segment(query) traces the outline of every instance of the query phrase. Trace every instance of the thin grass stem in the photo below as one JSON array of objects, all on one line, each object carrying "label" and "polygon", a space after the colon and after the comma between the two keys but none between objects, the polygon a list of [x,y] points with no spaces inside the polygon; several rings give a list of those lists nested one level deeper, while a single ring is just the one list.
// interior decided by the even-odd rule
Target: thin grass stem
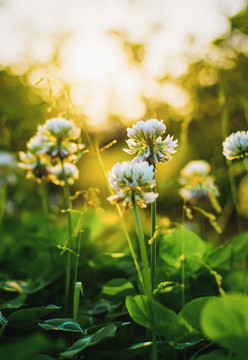
[{"label": "thin grass stem", "polygon": [[[72,301],[71,298],[72,289],[74,289],[74,280],[72,274],[72,253],[71,251],[67,251],[67,258],[66,279],[65,300],[65,310],[68,312],[71,306]],[[63,161],[61,158],[61,163],[63,176],[65,185],[64,190],[66,205],[67,210],[72,208],[72,205],[70,197],[70,190],[65,171]],[[71,212],[69,211],[67,212],[68,226],[68,238],[66,246],[71,250],[73,251],[72,234],[72,223]],[[72,284],[72,280],[73,278],[73,282]]]},{"label": "thin grass stem", "polygon": [[137,207],[136,202],[133,195],[132,200],[133,210],[135,219],[138,238],[139,242],[142,261],[142,262],[144,269],[144,278],[145,292],[148,299],[148,304],[150,312],[150,318],[152,330],[152,358],[153,360],[157,360],[157,352],[156,335],[154,327],[153,313],[152,302],[152,293],[151,280],[149,272],[149,265],[147,252],[142,228],[139,216]]},{"label": "thin grass stem", "polygon": [[52,251],[52,243],[50,227],[49,222],[49,212],[47,191],[46,184],[44,180],[41,181],[40,192],[42,204],[43,213],[45,222],[47,239],[49,242],[49,250],[52,263],[54,259]]},{"label": "thin grass stem", "polygon": [[184,198],[183,205],[182,218],[182,222],[181,241],[181,272],[182,290],[182,308],[184,307],[185,303],[185,254],[184,256],[185,248],[185,242],[184,233],[183,228],[184,230],[185,217],[185,213],[186,201]]},{"label": "thin grass stem", "polygon": [[[153,290],[155,285],[156,269],[156,238],[155,234],[156,226],[156,198],[155,201],[151,203],[151,237],[153,240],[151,246],[151,282],[152,290]],[[153,189],[153,192],[156,192],[156,185]],[[154,175],[155,177],[155,172]],[[155,180],[156,182],[156,177]]]},{"label": "thin grass stem", "polygon": [[[228,119],[229,121],[228,113],[228,109],[226,100],[226,96],[224,87],[224,83],[222,78],[220,78],[219,83],[219,98],[220,114],[221,118],[222,130],[223,138],[225,139],[228,135]],[[241,228],[241,220],[239,214],[237,210],[237,203],[236,186],[234,176],[231,167],[231,162],[232,161],[228,160],[226,162],[227,164],[229,181],[230,185],[232,198],[235,209],[236,220],[239,233],[241,233],[242,229]]]}]

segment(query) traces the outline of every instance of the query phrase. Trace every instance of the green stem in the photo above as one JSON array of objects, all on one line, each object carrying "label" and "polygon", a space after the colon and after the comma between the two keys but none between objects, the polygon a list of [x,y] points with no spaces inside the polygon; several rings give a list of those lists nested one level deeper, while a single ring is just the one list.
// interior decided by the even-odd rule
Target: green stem
[{"label": "green stem", "polygon": [[[224,82],[221,76],[222,75],[220,72],[219,87],[219,97],[220,115],[221,119],[222,129],[223,138],[225,139],[228,135],[229,132],[228,127],[228,122],[229,120],[227,103],[226,98]],[[235,209],[235,211],[237,223],[239,233],[241,233],[242,229],[241,228],[241,220],[239,214],[237,210],[237,203],[236,186],[234,177],[233,173],[231,169],[231,161],[227,159],[228,174],[231,191],[232,198]]]},{"label": "green stem", "polygon": [[[246,267],[246,249],[244,237],[242,237],[242,263],[243,275],[244,291],[245,295],[247,292],[247,284]],[[244,158],[244,163],[248,176],[248,160],[246,156]]]},{"label": "green stem", "polygon": [[78,268],[79,263],[80,251],[81,246],[82,236],[83,231],[80,231],[78,243],[76,258],[75,269],[74,283],[76,284],[77,280]]},{"label": "green stem", "polygon": [[83,296],[84,295],[83,290],[82,282],[77,282],[75,283],[74,292],[73,311],[73,318],[76,322],[78,318],[79,303],[80,299],[80,292]]},{"label": "green stem", "polygon": [[[131,253],[134,263],[136,269],[138,273],[139,280],[144,291],[145,291],[145,288],[139,265],[137,259],[131,240],[127,229],[120,206],[116,203],[116,208],[121,221],[121,225]],[[109,183],[106,171],[103,162],[98,145],[96,143],[95,146],[98,161],[101,169],[109,191],[111,195],[113,195],[113,191]],[[90,139],[90,143],[93,147],[93,145]]]},{"label": "green stem", "polygon": [[136,226],[139,242],[142,261],[142,262],[144,269],[144,278],[145,292],[148,299],[148,304],[150,312],[150,318],[152,330],[152,358],[153,360],[157,360],[157,352],[156,335],[154,327],[153,313],[152,302],[152,294],[151,279],[149,273],[149,266],[147,252],[144,237],[140,220],[136,203],[136,202],[133,195],[132,197],[132,201],[134,216],[135,216]]},{"label": "green stem", "polygon": [[49,248],[52,264],[54,260],[54,259],[52,251],[52,245],[51,233],[49,223],[49,210],[48,205],[46,184],[44,180],[42,180],[41,183],[41,196],[43,212],[46,225],[46,229],[47,239],[49,242]]},{"label": "green stem", "polygon": [[[69,249],[69,251],[67,251],[67,258],[66,279],[65,301],[65,310],[68,312],[70,308],[72,303],[71,296],[72,293],[74,288],[74,280],[71,284],[72,278],[73,280],[72,271],[72,253],[70,250],[74,251],[73,250],[72,235],[72,222],[71,215],[70,211],[67,211],[68,225],[68,239],[67,244],[66,244]],[[61,158],[61,163],[63,176],[65,185],[64,189],[66,205],[67,210],[71,209],[72,205],[70,195],[70,190],[65,171],[63,161]]]},{"label": "green stem", "polygon": [[136,203],[136,202],[133,196],[132,198],[132,202],[134,215],[135,216],[136,226],[138,237],[141,255],[142,262],[144,269],[144,281],[146,293],[147,297],[151,297],[152,292],[150,279],[149,272],[149,266],[147,252],[144,238],[140,220]]},{"label": "green stem", "polygon": [[6,197],[7,189],[6,184],[4,184],[0,186],[0,225],[1,225],[4,214],[5,209]]},{"label": "green stem", "polygon": [[242,232],[241,221],[238,210],[237,209],[237,196],[235,179],[232,170],[231,165],[231,161],[229,160],[227,160],[228,174],[230,185],[232,198],[233,200],[233,205],[234,203],[236,217],[238,229],[239,234]]},{"label": "green stem", "polygon": [[185,254],[184,256],[185,248],[185,242],[184,233],[183,229],[184,229],[185,216],[185,212],[186,200],[184,199],[183,206],[182,219],[182,223],[181,242],[181,272],[182,290],[182,308],[184,307],[185,301]]},{"label": "green stem", "polygon": [[[156,228],[156,199],[155,201],[151,203],[151,237],[153,240],[152,239],[151,250],[151,281],[152,291],[154,288],[155,284],[156,266],[156,236],[154,236]],[[156,185],[153,189],[153,192],[156,192]]]}]

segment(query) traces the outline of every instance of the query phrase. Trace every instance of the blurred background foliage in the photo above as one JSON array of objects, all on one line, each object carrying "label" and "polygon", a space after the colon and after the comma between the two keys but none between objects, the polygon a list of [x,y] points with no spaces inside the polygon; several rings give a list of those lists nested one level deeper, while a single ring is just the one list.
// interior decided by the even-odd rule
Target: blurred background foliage
[{"label": "blurred background foliage", "polygon": [[[222,140],[232,132],[247,129],[248,51],[248,8],[230,19],[230,31],[212,42],[205,57],[195,61],[189,52],[184,55],[188,65],[187,70],[179,76],[174,76],[167,73],[162,77],[154,79],[160,89],[177,98],[176,103],[163,101],[162,98],[156,98],[140,95],[145,108],[144,120],[151,118],[163,119],[169,133],[179,140],[178,150],[172,161],[158,166],[158,190],[160,194],[158,201],[158,212],[162,220],[168,217],[173,221],[181,221],[183,203],[178,194],[179,186],[177,182],[181,169],[189,160],[206,159],[210,164],[221,194],[220,201],[223,211],[218,218],[225,231],[221,241],[228,238],[237,231],[236,221],[230,191],[226,162],[222,154]],[[91,127],[89,118],[82,109],[75,105],[71,99],[72,86],[59,76],[60,46],[54,48],[53,56],[48,64],[37,63],[23,70],[21,64],[14,64],[1,68],[0,75],[0,147],[18,156],[18,151],[24,151],[26,143],[35,133],[38,125],[44,123],[46,119],[58,116],[69,117],[81,128],[83,141],[90,151],[79,160],[80,178],[74,186],[73,191],[97,188],[101,191],[94,194],[96,200],[88,202],[88,207],[96,208],[102,230],[113,235],[112,240],[107,240],[110,249],[120,250],[124,241],[116,239],[110,227],[118,224],[118,219],[113,208],[106,201],[108,190],[94,150],[87,141],[87,134],[101,148],[116,138],[117,144],[102,152],[105,168],[109,171],[115,162],[131,159],[121,148],[125,147],[126,127],[134,125],[120,113],[116,114],[108,113],[108,120],[103,127]],[[33,226],[37,236],[39,221],[39,191],[36,184],[26,178],[21,171],[17,169],[18,181],[15,186],[9,187],[3,224],[7,237],[13,241],[23,237],[20,227],[25,223],[27,234]],[[113,30],[109,33],[123,45],[123,55],[132,67],[142,71],[142,64],[146,51],[146,43],[137,43],[130,41],[125,33]],[[247,226],[248,209],[245,205],[244,169],[242,164],[234,162],[232,168],[237,184],[241,185],[238,194],[243,225]],[[49,185],[49,200],[54,218],[57,219],[60,209],[63,205],[62,189]],[[79,196],[75,203],[79,207],[86,206],[87,202],[83,196]],[[214,240],[218,241],[218,236],[212,229],[207,228]],[[204,203],[203,208],[212,211],[210,204]],[[29,212],[33,210],[31,223]],[[35,211],[38,217],[35,221]]]}]

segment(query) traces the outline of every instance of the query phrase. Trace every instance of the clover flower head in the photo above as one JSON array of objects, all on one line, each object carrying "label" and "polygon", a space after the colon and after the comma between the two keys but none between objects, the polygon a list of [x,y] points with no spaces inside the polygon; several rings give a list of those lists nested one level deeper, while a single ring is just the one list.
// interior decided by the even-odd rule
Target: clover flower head
[{"label": "clover flower head", "polygon": [[70,185],[74,184],[75,180],[79,178],[79,172],[77,168],[74,164],[67,162],[65,162],[62,168],[62,164],[58,164],[50,168],[51,176],[51,180],[54,184],[58,185],[63,186],[65,185],[64,174],[65,174],[67,181]]},{"label": "clover flower head", "polygon": [[133,198],[136,200],[138,205],[142,207],[146,207],[150,203],[154,202],[158,195],[158,194],[150,191],[146,192],[144,191],[152,188],[155,186],[154,169],[153,165],[149,165],[149,163],[145,161],[143,162],[134,161],[130,162],[129,161],[125,161],[121,163],[117,163],[113,166],[112,170],[108,172],[109,180],[111,186],[116,192],[116,194],[108,197],[107,199],[113,204],[120,202],[126,209],[130,206]]},{"label": "clover flower head", "polygon": [[16,159],[14,155],[6,151],[0,151],[0,186],[4,184],[7,184],[11,185],[15,183],[16,181],[16,176],[14,172],[16,168],[17,164]]},{"label": "clover flower head", "polygon": [[34,153],[44,154],[48,151],[51,145],[51,142],[48,137],[43,134],[39,133],[35,133],[37,134],[31,138],[30,139],[27,144],[27,148],[31,153],[36,154]]},{"label": "clover flower head", "polygon": [[223,143],[223,154],[226,158],[230,160],[242,158],[247,156],[248,154],[248,131],[239,131],[235,133],[233,133],[228,137],[227,137]]},{"label": "clover flower head", "polygon": [[75,126],[75,124],[70,120],[59,117],[60,118],[54,118],[47,120],[45,124],[38,127],[38,137],[43,139],[47,138],[49,140],[47,142],[43,142],[44,148],[43,147],[44,152],[48,155],[53,159],[58,159],[62,160],[66,159],[67,162],[77,159],[76,153],[85,147],[85,145],[75,142],[80,136],[81,130]]},{"label": "clover flower head", "polygon": [[46,133],[48,135],[53,136],[60,139],[60,140],[65,139],[76,140],[80,135],[80,128],[77,128],[74,123],[70,120],[65,119],[61,117],[57,117],[59,118],[54,118],[47,120],[45,124],[43,126],[39,126],[39,131],[42,132]]},{"label": "clover flower head", "polygon": [[36,182],[40,183],[43,180],[49,180],[50,176],[50,168],[49,164],[45,158],[36,153],[32,153],[31,151],[27,151],[26,153],[21,151],[20,153],[19,151],[19,157],[20,161],[17,165],[22,169],[27,171],[26,177],[29,178],[33,178]]},{"label": "clover flower head", "polygon": [[191,161],[181,170],[179,182],[181,185],[185,185],[179,191],[180,196],[184,199],[187,200],[195,199],[204,196],[208,196],[211,191],[217,197],[219,194],[218,190],[214,183],[214,177],[209,175],[211,168],[210,164],[206,161],[202,160],[197,160],[195,161]]},{"label": "clover flower head", "polygon": [[134,160],[141,161],[148,161],[149,163],[154,165],[158,162],[166,162],[172,159],[171,154],[176,152],[175,148],[177,145],[177,140],[173,140],[173,136],[168,135],[163,141],[162,136],[165,132],[166,127],[163,122],[163,120],[151,119],[150,120],[137,122],[132,128],[127,128],[127,134],[129,138],[126,142],[128,143],[129,149],[122,149],[126,152],[130,154],[138,154]]}]

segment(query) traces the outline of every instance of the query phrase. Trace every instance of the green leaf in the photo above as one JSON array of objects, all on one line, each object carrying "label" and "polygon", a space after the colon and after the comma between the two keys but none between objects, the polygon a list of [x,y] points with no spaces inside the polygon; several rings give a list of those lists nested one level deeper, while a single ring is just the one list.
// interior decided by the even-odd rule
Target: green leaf
[{"label": "green leaf", "polygon": [[70,358],[77,354],[86,348],[93,345],[97,344],[107,338],[115,336],[117,328],[115,325],[111,324],[104,327],[102,328],[95,333],[91,335],[85,337],[77,341],[65,351],[64,352],[60,354],[61,358]]},{"label": "green leaf", "polygon": [[231,241],[230,243],[233,249],[234,253],[234,255],[233,260],[238,262],[239,261],[242,259],[243,254],[248,252],[248,232],[244,232],[239,235],[235,236]]},{"label": "green leaf", "polygon": [[0,349],[1,359],[8,360],[34,360],[34,355],[45,350],[50,347],[50,342],[43,336],[39,334],[34,335],[30,336],[23,339],[15,339],[9,343],[0,345]]},{"label": "green leaf", "polygon": [[231,266],[231,259],[233,254],[232,247],[229,245],[222,245],[220,246],[209,253],[208,253],[204,259],[204,262],[208,265],[213,269],[217,269],[218,270],[220,269],[225,270],[229,270]]},{"label": "green leaf", "polygon": [[205,335],[216,342],[223,347],[242,356],[247,356],[248,350],[248,299],[246,296],[238,295],[227,295],[220,298],[213,298],[208,301],[202,312],[201,325]]},{"label": "green leaf", "polygon": [[173,311],[165,307],[157,301],[151,301],[152,311],[152,316],[151,313],[151,308],[148,300],[146,296],[142,295],[138,295],[134,297],[128,296],[126,299],[126,305],[129,313],[134,322],[149,329],[152,329],[151,319],[153,319],[153,324],[155,331],[159,333],[159,335],[168,340],[176,340],[184,336],[185,328],[182,323],[178,319],[177,314]]},{"label": "green leaf", "polygon": [[38,354],[37,354],[33,356],[32,360],[55,360],[57,359],[48,355]]},{"label": "green leaf", "polygon": [[116,297],[122,299],[129,295],[134,296],[132,295],[136,295],[136,292],[131,282],[130,283],[127,279],[121,278],[117,278],[109,281],[104,285],[102,290],[102,294],[105,298],[109,298]]},{"label": "green leaf", "polygon": [[1,303],[0,309],[10,309],[14,308],[15,309],[20,307],[23,306],[24,303],[27,297],[27,293],[24,292],[19,295],[15,297],[15,298],[5,302],[2,305]]},{"label": "green leaf", "polygon": [[79,332],[83,333],[84,332],[81,327],[77,322],[72,319],[68,319],[56,318],[57,319],[52,319],[46,320],[42,323],[39,323],[38,325],[47,330],[59,330],[73,332]]},{"label": "green leaf", "polygon": [[49,305],[45,307],[39,307],[24,309],[18,310],[14,312],[9,315],[8,320],[9,324],[12,324],[18,322],[26,322],[38,319],[47,315],[55,311],[60,309],[61,308],[55,305]]},{"label": "green leaf", "polygon": [[205,305],[210,298],[211,297],[200,297],[195,299],[194,299],[186,304],[178,315],[179,318],[186,321],[192,328],[198,331],[202,330],[201,329],[200,320],[202,310]]},{"label": "green leaf", "polygon": [[206,251],[206,246],[202,239],[194,233],[188,230],[184,229],[180,229],[170,234],[165,235],[162,241],[160,248],[160,254],[163,260],[169,265],[180,270],[182,261],[185,261],[186,268],[188,271],[195,272],[201,267],[201,262],[202,258]]},{"label": "green leaf", "polygon": [[229,359],[231,360],[234,359],[227,356],[229,355],[222,350],[215,350],[207,354],[206,354],[196,358],[196,360],[227,360]]}]

